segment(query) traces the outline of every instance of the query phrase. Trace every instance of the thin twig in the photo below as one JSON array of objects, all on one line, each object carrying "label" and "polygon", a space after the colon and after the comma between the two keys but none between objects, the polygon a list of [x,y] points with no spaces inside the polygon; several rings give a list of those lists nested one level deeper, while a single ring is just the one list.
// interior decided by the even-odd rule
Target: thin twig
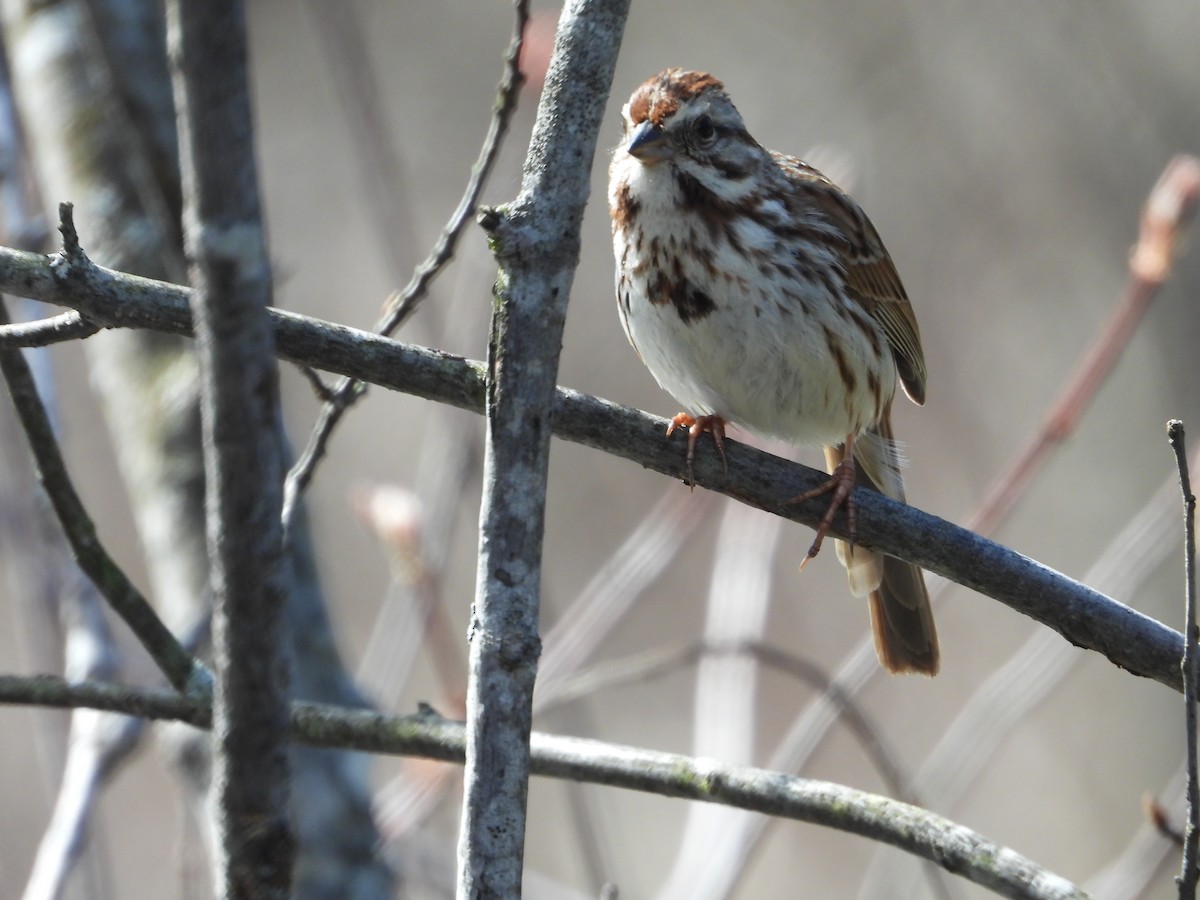
[{"label": "thin twig", "polygon": [[1181,871],[1178,882],[1180,900],[1195,900],[1197,882],[1200,878],[1200,862],[1197,857],[1200,846],[1200,787],[1197,770],[1197,714],[1196,710],[1197,668],[1195,560],[1195,497],[1192,493],[1186,453],[1184,424],[1178,420],[1168,422],[1168,437],[1176,460],[1184,509],[1184,530],[1186,605],[1182,666],[1187,748],[1187,823],[1185,827]]},{"label": "thin twig", "polygon": [[[724,804],[770,815],[823,825],[887,843],[932,861],[1006,897],[1028,900],[1084,900],[1086,895],[1076,886],[1013,851],[951,821],[905,803],[828,782],[793,777],[769,771],[585,739],[533,733],[531,745],[531,770],[538,775],[591,782],[664,796]],[[299,743],[388,754],[413,755],[462,764],[466,733],[463,724],[446,720],[427,708],[414,715],[398,716],[305,703],[292,703],[291,734]],[[206,702],[166,692],[89,682],[71,684],[55,676],[0,676],[0,703],[65,707],[85,706],[160,719],[176,719],[203,728],[211,727],[211,707]]]},{"label": "thin twig", "polygon": [[993,482],[978,509],[965,524],[972,530],[987,535],[1002,521],[1030,481],[1044,465],[1052,449],[1066,440],[1117,362],[1149,306],[1170,273],[1180,234],[1192,217],[1200,197],[1200,158],[1180,155],[1171,161],[1150,193],[1143,210],[1139,239],[1131,254],[1126,291],[1043,420],[1042,426],[1004,471]]},{"label": "thin twig", "polygon": [[391,706],[408,680],[408,673],[418,651],[424,646],[436,674],[441,699],[459,713],[465,691],[465,666],[460,647],[461,640],[448,621],[442,602],[440,581],[428,565],[425,510],[413,492],[394,486],[363,484],[356,487],[350,500],[357,515],[386,549],[393,573],[391,589],[372,630],[367,649],[363,652],[358,674],[359,682],[367,685],[385,708]]},{"label": "thin twig", "polygon": [[55,900],[63,895],[64,888],[82,856],[103,788],[120,763],[124,762],[138,745],[146,723],[142,720],[119,714],[77,708],[72,714],[70,739],[61,781],[51,817],[40,842],[35,861],[21,900]]},{"label": "thin twig", "polygon": [[[1081,886],[1095,900],[1127,900],[1134,897],[1150,897],[1150,884],[1155,883],[1174,847],[1182,847],[1182,834],[1171,835],[1172,829],[1166,815],[1152,795],[1146,794],[1143,801],[1146,821],[1136,829],[1123,849],[1106,860],[1105,865]],[[1183,795],[1185,779],[1185,767],[1182,763],[1159,792],[1159,796],[1176,797]],[[1160,830],[1160,826],[1166,826],[1167,831]],[[1163,819],[1157,819],[1160,812]]]},{"label": "thin twig", "polygon": [[[662,575],[701,522],[717,496],[707,491],[691,496],[669,485],[636,527],[591,578],[543,636],[543,652],[539,664],[533,707],[535,718],[579,697],[574,687],[583,684],[572,678],[644,595],[648,586]],[[381,791],[377,815],[392,837],[408,834],[437,800],[434,780],[424,770],[416,775],[403,773]],[[560,697],[560,689],[565,689],[571,696]],[[438,787],[446,780],[437,778]]]},{"label": "thin twig", "polygon": [[574,674],[581,669],[646,592],[647,588],[664,573],[708,515],[716,497],[708,491],[692,496],[669,485],[637,526],[594,574],[569,606],[546,631],[534,699],[534,712],[539,715],[559,702],[561,691],[570,692]]},{"label": "thin twig", "polygon": [[[147,723],[134,717],[86,709],[72,710],[65,756],[59,773],[55,753],[44,761],[56,769],[57,793],[22,895],[23,900],[53,900],[63,895],[64,886],[76,871],[86,880],[95,863],[86,856],[95,813],[110,775],[136,750]],[[9,536],[20,543],[11,550],[23,554],[18,564],[38,571],[39,584],[29,586],[42,603],[56,612],[62,632],[62,670],[67,680],[121,680],[122,655],[113,636],[100,593],[75,564],[60,528],[53,522],[48,500],[35,486],[22,493],[22,506],[5,510],[21,534]],[[44,351],[31,360],[38,391],[53,398],[53,378]],[[11,436],[14,444],[22,440],[15,432]],[[52,666],[48,661],[35,667]]]},{"label": "thin twig", "polygon": [[[71,482],[48,416],[38,394],[32,374],[20,350],[10,347],[0,347],[0,366],[33,455],[39,481],[44,488],[78,564],[112,607],[132,629],[172,685],[183,693],[205,695],[212,689],[211,674],[187,652],[161,621],[153,609],[108,553],[98,538],[95,527]],[[0,299],[0,325],[8,323],[7,309]],[[73,231],[68,212],[63,229]]]},{"label": "thin twig", "polygon": [[304,5],[313,20],[313,35],[321,47],[330,81],[337,97],[337,111],[354,155],[352,170],[358,181],[357,199],[367,218],[373,237],[372,255],[378,255],[385,264],[386,276],[392,284],[403,283],[411,270],[402,257],[415,243],[411,216],[414,205],[405,194],[405,175],[388,121],[392,98],[378,75],[387,70],[386,61],[380,64],[364,49],[370,46],[369,22],[364,22],[366,11],[353,4],[329,3],[324,0],[308,0]]},{"label": "thin twig", "polygon": [[[428,258],[418,266],[409,284],[392,300],[375,327],[376,334],[389,335],[414,312],[434,279],[451,260],[462,232],[476,210],[479,197],[493,168],[516,106],[522,78],[518,64],[523,35],[528,18],[528,0],[516,0],[514,32],[505,58],[505,67],[487,134],[463,196]],[[282,517],[286,531],[291,523],[298,498],[306,490],[320,461],[324,456],[333,431],[344,414],[367,391],[364,383],[347,377],[334,389],[332,398],[323,407],[304,451],[288,473],[285,483]]]},{"label": "thin twig", "polygon": [[330,402],[333,396],[333,389],[327,385],[316,370],[309,366],[304,365],[300,365],[296,367],[304,378],[308,381],[317,399],[323,402]]},{"label": "thin twig", "polygon": [[102,330],[99,325],[88,320],[76,311],[72,310],[38,321],[11,324],[0,327],[0,346],[22,348],[41,347],[71,340],[85,339]]}]

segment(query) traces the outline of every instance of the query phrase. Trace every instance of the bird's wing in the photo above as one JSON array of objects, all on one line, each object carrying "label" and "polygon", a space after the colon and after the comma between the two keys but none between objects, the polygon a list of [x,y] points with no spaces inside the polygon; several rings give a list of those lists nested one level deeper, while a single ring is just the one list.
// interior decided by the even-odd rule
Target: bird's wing
[{"label": "bird's wing", "polygon": [[881,326],[893,351],[899,375],[906,394],[917,404],[923,404],[925,397],[926,371],[919,331],[914,312],[892,260],[875,228],[861,208],[852,198],[814,168],[793,157],[776,156],[796,188],[805,192],[804,200],[819,209],[837,233],[845,238],[838,251],[848,287],[871,317]]}]

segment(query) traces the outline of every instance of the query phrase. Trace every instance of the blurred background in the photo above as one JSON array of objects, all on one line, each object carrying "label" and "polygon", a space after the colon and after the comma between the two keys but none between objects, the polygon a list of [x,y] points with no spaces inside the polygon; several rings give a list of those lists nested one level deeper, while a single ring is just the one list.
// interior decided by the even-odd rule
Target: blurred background
[{"label": "blurred background", "polygon": [[[930,380],[925,408],[897,400],[894,427],[907,449],[909,502],[961,523],[1026,440],[1125,290],[1128,257],[1146,195],[1174,154],[1197,152],[1200,7],[1168,0],[1137,3],[695,2],[633,5],[602,136],[561,359],[559,384],[668,417],[678,411],[627,346],[616,314],[604,183],[623,101],[643,79],[671,65],[717,73],[761,144],[807,157],[849,186],[881,231],[920,320]],[[797,573],[812,533],[573,444],[553,444],[544,571],[539,729],[774,767],[894,795],[881,755],[909,797],[1108,897],[1169,897],[1178,854],[1145,824],[1143,794],[1152,793],[1181,825],[1182,698],[1162,686],[1124,673],[999,604],[933,578],[944,663],[936,680],[875,675],[864,603],[851,597],[832,551]],[[249,3],[261,180],[280,307],[368,329],[432,246],[462,193],[486,131],[514,15],[509,3],[468,0],[416,3]],[[421,700],[457,716],[474,579],[482,420],[374,389],[341,424],[307,497],[314,540],[338,648],[367,696],[382,709],[411,712]],[[1178,629],[1182,616],[1181,528],[1142,544],[1122,530],[1179,499],[1158,489],[1175,478],[1163,423],[1176,416],[1200,433],[1196,374],[1200,256],[1185,253],[1091,408],[993,537]],[[916,871],[902,854],[838,832],[604,788],[538,780],[531,786],[526,885],[528,896],[594,897],[609,882],[625,897],[985,897],[960,879]],[[189,897],[178,782],[148,742],[111,780],[99,808],[88,875],[73,882],[74,897]],[[371,759],[382,854],[399,870],[401,896],[442,897],[452,880],[459,798],[457,768]],[[52,808],[65,736],[62,713],[0,710],[0,897],[20,896]],[[51,351],[67,458],[107,546],[145,587],[144,553],[80,346]],[[494,266],[473,224],[417,314],[397,337],[483,358]],[[0,657],[6,672],[61,671],[53,617],[1,582]],[[526,87],[484,202],[515,197],[539,84]],[[822,726],[816,672],[856,684],[853,704],[877,743],[839,720]],[[303,447],[319,406],[306,379],[284,366],[285,419],[294,445]],[[536,3],[527,66],[544,65],[558,7]],[[701,641],[765,643],[789,655],[787,664],[751,654],[697,653]],[[122,634],[131,682],[151,672]],[[96,223],[79,218],[82,245],[91,250]],[[432,602],[428,636],[412,631]],[[799,450],[796,459],[819,466],[820,451]]]}]

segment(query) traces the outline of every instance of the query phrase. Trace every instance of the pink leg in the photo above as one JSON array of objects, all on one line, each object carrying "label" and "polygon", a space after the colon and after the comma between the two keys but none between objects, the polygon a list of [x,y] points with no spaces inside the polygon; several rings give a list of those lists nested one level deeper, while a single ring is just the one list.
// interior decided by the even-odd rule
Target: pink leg
[{"label": "pink leg", "polygon": [[727,472],[727,464],[724,451],[725,421],[722,417],[713,415],[696,417],[682,412],[672,418],[665,434],[669,437],[680,428],[686,428],[688,432],[688,439],[686,459],[686,483],[694,489],[695,483],[693,468],[696,443],[701,434],[707,432],[711,434],[718,453]]},{"label": "pink leg", "polygon": [[848,544],[853,547],[856,540],[856,529],[855,510],[852,492],[856,482],[856,467],[853,450],[853,434],[846,438],[844,457],[833,470],[828,481],[814,489],[802,493],[790,499],[789,503],[805,502],[828,493],[832,493],[829,505],[817,526],[815,538],[800,568],[802,570],[809,560],[818,554],[824,538],[830,529],[838,509],[845,507],[847,520]]}]

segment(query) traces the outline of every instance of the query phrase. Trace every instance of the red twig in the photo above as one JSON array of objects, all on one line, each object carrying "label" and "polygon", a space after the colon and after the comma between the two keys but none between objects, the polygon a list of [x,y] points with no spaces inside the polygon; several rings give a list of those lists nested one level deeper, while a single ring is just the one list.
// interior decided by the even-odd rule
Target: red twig
[{"label": "red twig", "polygon": [[1150,193],[1142,213],[1139,238],[1130,255],[1130,276],[1124,294],[1101,331],[1045,417],[1041,428],[1002,474],[993,483],[980,506],[965,527],[986,535],[1002,520],[1044,463],[1050,451],[1073,432],[1077,423],[1125,349],[1148,306],[1171,271],[1179,236],[1200,202],[1200,159],[1180,154],[1170,162]]}]

